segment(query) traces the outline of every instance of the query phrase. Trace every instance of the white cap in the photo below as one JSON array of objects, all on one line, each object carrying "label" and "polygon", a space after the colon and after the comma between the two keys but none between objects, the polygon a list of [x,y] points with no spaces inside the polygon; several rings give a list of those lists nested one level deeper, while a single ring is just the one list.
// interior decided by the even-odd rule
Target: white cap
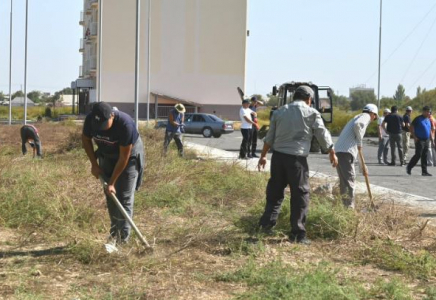
[{"label": "white cap", "polygon": [[391,110],[389,108],[385,108],[387,109],[384,109],[384,113],[391,113]]},{"label": "white cap", "polygon": [[406,109],[406,111],[412,111],[413,110],[411,106],[407,106]]},{"label": "white cap", "polygon": [[378,115],[378,109],[376,105],[372,104],[368,104],[363,108],[363,112],[370,112],[375,114]]}]

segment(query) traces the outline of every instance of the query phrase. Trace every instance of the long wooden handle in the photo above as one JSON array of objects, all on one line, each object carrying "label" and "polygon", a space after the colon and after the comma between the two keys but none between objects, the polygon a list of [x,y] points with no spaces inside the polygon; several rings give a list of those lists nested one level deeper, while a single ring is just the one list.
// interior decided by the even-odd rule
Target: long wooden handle
[{"label": "long wooden handle", "polygon": [[372,194],[370,186],[369,179],[367,172],[367,170],[365,162],[361,149],[358,150],[361,163],[361,165],[364,175],[367,188],[371,203],[372,207],[374,207],[375,206],[373,200]]},{"label": "long wooden handle", "polygon": [[[147,241],[143,236],[133,221],[127,213],[114,193],[110,193],[110,197],[115,204],[118,208],[124,217],[132,227],[138,236],[141,241],[147,248],[151,248],[151,247]],[[107,184],[101,176],[100,175],[100,180],[106,190]]]}]

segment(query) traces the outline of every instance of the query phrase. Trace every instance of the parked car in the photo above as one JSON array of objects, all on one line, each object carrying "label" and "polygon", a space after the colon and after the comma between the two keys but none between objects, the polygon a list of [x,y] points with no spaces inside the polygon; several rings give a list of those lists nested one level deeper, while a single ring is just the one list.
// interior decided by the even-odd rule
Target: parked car
[{"label": "parked car", "polygon": [[[207,138],[213,137],[218,138],[223,134],[231,133],[234,132],[233,122],[229,121],[225,121],[216,116],[211,114],[199,113],[189,113],[185,115],[185,133],[194,134],[201,134]],[[165,128],[167,123],[166,119],[165,121],[159,121],[156,125],[157,128]]]}]

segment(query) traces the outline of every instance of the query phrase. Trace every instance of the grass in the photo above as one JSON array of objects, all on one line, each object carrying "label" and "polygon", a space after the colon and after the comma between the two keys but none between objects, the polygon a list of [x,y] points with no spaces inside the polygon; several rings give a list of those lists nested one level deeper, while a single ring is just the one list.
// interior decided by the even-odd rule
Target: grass
[{"label": "grass", "polygon": [[[40,117],[44,117],[46,114],[46,106],[36,106],[32,107],[27,107],[27,119],[36,121]],[[51,118],[56,118],[60,115],[65,114],[72,114],[72,107],[56,107],[51,109]],[[12,107],[12,120],[23,120],[24,112],[24,107]],[[0,119],[9,119],[9,106],[0,106]]]},{"label": "grass", "polygon": [[[44,160],[35,160],[20,155],[19,126],[2,126],[0,132],[0,266],[0,298],[33,299],[79,298],[83,299],[215,299],[297,299],[301,295],[309,295],[307,299],[415,299],[434,299],[436,292],[426,284],[435,280],[435,256],[434,231],[408,210],[377,199],[382,204],[377,212],[359,212],[369,204],[359,195],[357,212],[345,210],[337,199],[313,192],[307,224],[308,236],[315,242],[309,248],[287,243],[286,236],[289,232],[289,190],[279,219],[276,236],[268,237],[257,232],[257,223],[263,210],[268,174],[246,171],[237,165],[197,159],[195,153],[187,151],[186,159],[180,159],[174,146],[167,157],[162,156],[163,131],[141,127],[141,135],[145,143],[147,165],[142,188],[136,195],[134,221],[155,249],[152,253],[145,252],[135,237],[115,255],[108,255],[102,247],[108,232],[108,219],[104,197],[99,182],[91,177],[89,164],[80,144],[80,128],[72,122],[61,123],[43,123],[39,125],[44,153]],[[319,183],[312,179],[313,188]]]}]

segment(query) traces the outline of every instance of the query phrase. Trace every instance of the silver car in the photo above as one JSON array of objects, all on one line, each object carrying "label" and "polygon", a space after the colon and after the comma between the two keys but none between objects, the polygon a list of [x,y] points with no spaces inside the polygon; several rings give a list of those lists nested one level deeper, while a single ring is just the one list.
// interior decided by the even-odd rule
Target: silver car
[{"label": "silver car", "polygon": [[[185,116],[185,121],[184,132],[191,134],[201,134],[207,138],[213,137],[218,138],[223,134],[231,133],[234,132],[233,122],[229,121],[225,121],[216,116],[212,114],[198,113],[186,113]],[[167,120],[163,121],[159,121],[156,125],[156,128],[165,128],[167,124]]]}]

